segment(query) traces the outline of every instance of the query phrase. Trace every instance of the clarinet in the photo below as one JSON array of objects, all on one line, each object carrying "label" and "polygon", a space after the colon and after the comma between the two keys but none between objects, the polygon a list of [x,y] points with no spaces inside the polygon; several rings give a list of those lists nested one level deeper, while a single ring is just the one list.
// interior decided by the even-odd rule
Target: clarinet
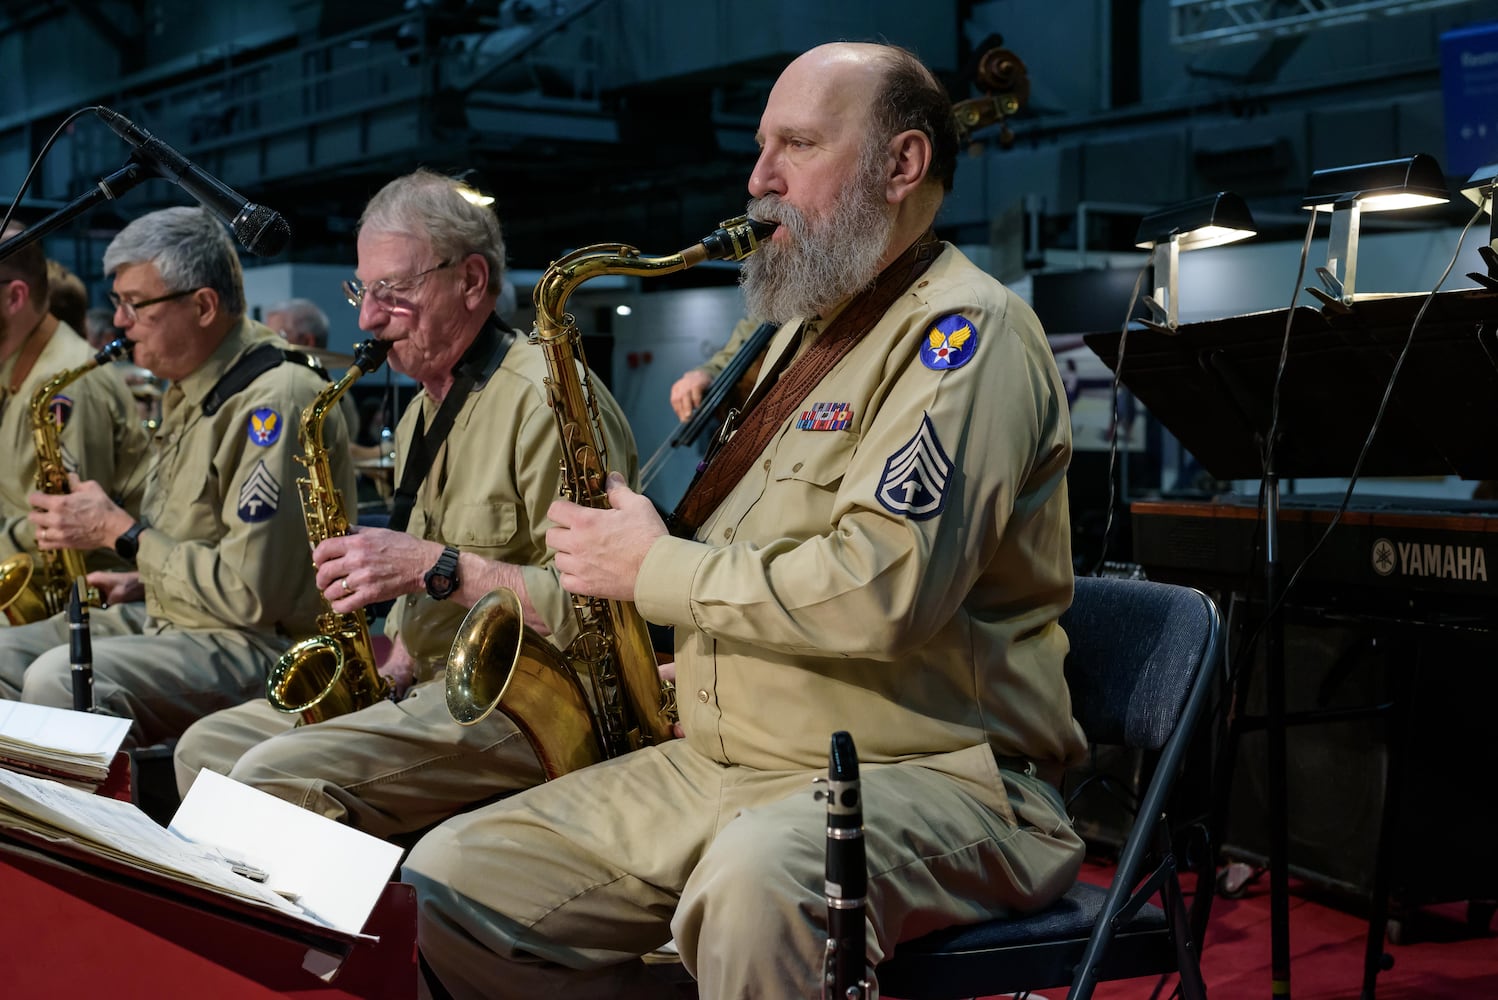
[{"label": "clarinet", "polygon": [[75,711],[92,712],[94,708],[93,673],[92,668],[88,605],[80,596],[87,593],[87,581],[80,575],[71,588],[67,610],[69,626],[69,639],[73,705]]},{"label": "clarinet", "polygon": [[825,895],[828,907],[828,930],[822,992],[823,1000],[877,1000],[877,990],[866,976],[865,939],[865,912],[867,875],[857,756],[851,735],[844,730],[832,734],[825,791],[820,789],[814,795],[819,802],[825,797],[827,804]]}]

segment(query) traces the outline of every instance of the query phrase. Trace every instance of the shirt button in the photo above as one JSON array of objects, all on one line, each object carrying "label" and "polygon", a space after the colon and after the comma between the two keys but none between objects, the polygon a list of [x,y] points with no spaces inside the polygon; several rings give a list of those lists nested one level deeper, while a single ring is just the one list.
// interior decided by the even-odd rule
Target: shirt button
[{"label": "shirt button", "polygon": [[705,689],[700,689],[697,693],[697,697],[700,703],[707,704],[710,698],[709,692]]},{"label": "shirt button", "polygon": [[798,462],[793,465],[791,472],[795,472],[799,472],[803,467],[803,463]]},{"label": "shirt button", "polygon": [[723,537],[727,540],[731,540],[733,533],[733,527],[726,527],[723,533]]},{"label": "shirt button", "polygon": [[772,464],[771,460],[767,459],[763,463],[763,469],[768,472],[771,468]]}]

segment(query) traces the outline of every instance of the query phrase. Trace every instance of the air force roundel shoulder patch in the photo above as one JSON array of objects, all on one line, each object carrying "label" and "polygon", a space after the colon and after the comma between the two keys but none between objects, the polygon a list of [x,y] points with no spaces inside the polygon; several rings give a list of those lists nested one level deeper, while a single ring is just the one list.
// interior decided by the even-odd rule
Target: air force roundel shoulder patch
[{"label": "air force roundel shoulder patch", "polygon": [[48,411],[57,430],[61,431],[66,425],[74,409],[74,401],[66,395],[57,394],[48,403]]},{"label": "air force roundel shoulder patch", "polygon": [[893,513],[915,520],[926,520],[940,514],[944,507],[953,466],[939,441],[936,430],[928,415],[923,413],[921,425],[914,436],[888,459],[876,491],[880,504]]},{"label": "air force roundel shoulder patch", "polygon": [[248,420],[247,431],[249,440],[260,447],[269,447],[277,442],[281,436],[283,422],[278,412],[268,407],[260,407],[251,413]]},{"label": "air force roundel shoulder patch", "polygon": [[977,330],[973,323],[960,313],[954,313],[942,317],[929,327],[920,348],[920,361],[929,369],[940,371],[959,368],[966,364],[975,354],[979,341]]},{"label": "air force roundel shoulder patch", "polygon": [[277,512],[281,489],[280,484],[262,459],[257,464],[240,489],[237,500],[237,512],[240,519],[248,523],[256,523],[268,520]]}]

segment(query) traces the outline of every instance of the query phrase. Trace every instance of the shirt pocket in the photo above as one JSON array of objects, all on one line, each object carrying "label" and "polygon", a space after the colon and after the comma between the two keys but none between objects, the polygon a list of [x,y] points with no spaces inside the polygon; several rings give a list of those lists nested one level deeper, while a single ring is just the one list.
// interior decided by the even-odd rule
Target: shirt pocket
[{"label": "shirt pocket", "polygon": [[441,539],[451,546],[481,554],[501,549],[509,545],[516,535],[519,517],[515,502],[495,500],[477,503],[451,505],[443,514]]},{"label": "shirt pocket", "polygon": [[859,440],[857,435],[848,431],[806,431],[791,429],[774,455],[770,472],[771,481],[778,486],[800,483],[835,493],[846,474]]}]

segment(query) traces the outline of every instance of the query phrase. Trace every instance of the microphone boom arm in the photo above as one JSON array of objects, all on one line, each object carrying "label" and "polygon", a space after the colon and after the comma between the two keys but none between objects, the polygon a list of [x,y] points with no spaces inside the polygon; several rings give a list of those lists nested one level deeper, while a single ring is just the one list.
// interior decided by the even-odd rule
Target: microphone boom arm
[{"label": "microphone boom arm", "polygon": [[103,201],[116,199],[142,182],[155,176],[133,158],[120,168],[98,181],[92,190],[43,218],[21,232],[0,244],[0,261],[6,260],[15,253],[50,234],[91,209]]}]

